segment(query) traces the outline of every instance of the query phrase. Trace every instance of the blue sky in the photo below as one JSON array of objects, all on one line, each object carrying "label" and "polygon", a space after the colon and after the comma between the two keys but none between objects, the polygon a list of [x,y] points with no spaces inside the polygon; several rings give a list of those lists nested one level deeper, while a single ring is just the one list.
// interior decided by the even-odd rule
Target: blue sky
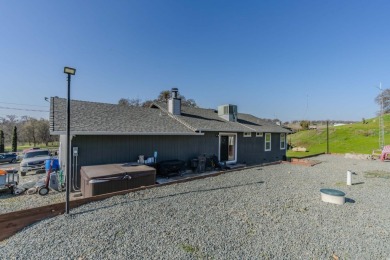
[{"label": "blue sky", "polygon": [[389,1],[191,1],[187,0],[103,1],[2,1],[0,3],[0,117],[8,114],[29,115],[48,118],[49,113],[7,109],[3,107],[36,110],[48,110],[49,104],[43,100],[45,96],[55,96],[66,97],[66,76],[63,72],[63,66],[73,66],[78,70],[72,80],[72,99],[116,103],[121,98],[154,99],[161,90],[177,87],[186,98],[193,98],[201,107],[214,108],[222,104],[230,103],[238,105],[239,112],[250,113],[263,118],[278,118],[284,121],[306,119],[359,120],[375,116],[378,107],[373,100],[380,91],[375,88],[382,81],[382,88],[390,88],[390,50]]}]

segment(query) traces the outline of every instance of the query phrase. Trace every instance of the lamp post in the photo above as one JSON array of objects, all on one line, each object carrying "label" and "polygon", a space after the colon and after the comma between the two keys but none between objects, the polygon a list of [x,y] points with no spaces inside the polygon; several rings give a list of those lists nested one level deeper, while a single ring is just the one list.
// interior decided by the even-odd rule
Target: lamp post
[{"label": "lamp post", "polygon": [[66,139],[66,170],[66,198],[65,213],[69,215],[69,204],[71,184],[70,169],[70,89],[71,75],[75,75],[76,69],[68,67],[64,67],[64,73],[68,75],[67,79],[68,83],[67,90],[67,118]]}]

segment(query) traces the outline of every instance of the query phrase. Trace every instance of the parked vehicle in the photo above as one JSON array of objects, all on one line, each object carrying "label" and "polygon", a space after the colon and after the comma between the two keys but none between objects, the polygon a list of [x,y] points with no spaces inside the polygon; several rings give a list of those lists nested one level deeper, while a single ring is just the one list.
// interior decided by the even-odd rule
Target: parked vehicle
[{"label": "parked vehicle", "polygon": [[49,150],[43,149],[34,149],[36,150],[27,151],[25,154],[23,159],[20,164],[20,172],[22,176],[25,176],[28,171],[44,169],[45,167],[45,161],[49,159],[51,159],[50,152]]},{"label": "parked vehicle", "polygon": [[17,161],[21,161],[23,159],[24,155],[24,153],[17,153],[16,159]]},{"label": "parked vehicle", "polygon": [[0,154],[0,163],[8,162],[9,163],[15,163],[17,160],[17,154],[15,153],[6,153],[4,154]]}]

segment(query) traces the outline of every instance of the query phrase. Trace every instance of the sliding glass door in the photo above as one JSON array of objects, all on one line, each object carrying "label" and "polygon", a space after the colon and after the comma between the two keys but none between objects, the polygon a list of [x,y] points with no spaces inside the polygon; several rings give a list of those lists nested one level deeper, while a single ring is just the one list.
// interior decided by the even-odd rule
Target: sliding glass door
[{"label": "sliding glass door", "polygon": [[237,151],[237,134],[225,133],[220,133],[219,136],[219,160],[222,162],[236,162],[237,160],[237,155],[236,157]]}]

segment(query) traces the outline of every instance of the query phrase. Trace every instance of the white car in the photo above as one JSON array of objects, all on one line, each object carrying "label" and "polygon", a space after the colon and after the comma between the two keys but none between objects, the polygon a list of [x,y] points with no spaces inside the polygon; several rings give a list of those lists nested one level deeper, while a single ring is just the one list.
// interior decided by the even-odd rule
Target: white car
[{"label": "white car", "polygon": [[45,161],[51,159],[50,152],[49,150],[37,149],[38,150],[33,150],[26,152],[20,164],[20,172],[22,176],[25,176],[28,171],[44,169],[45,167]]}]

